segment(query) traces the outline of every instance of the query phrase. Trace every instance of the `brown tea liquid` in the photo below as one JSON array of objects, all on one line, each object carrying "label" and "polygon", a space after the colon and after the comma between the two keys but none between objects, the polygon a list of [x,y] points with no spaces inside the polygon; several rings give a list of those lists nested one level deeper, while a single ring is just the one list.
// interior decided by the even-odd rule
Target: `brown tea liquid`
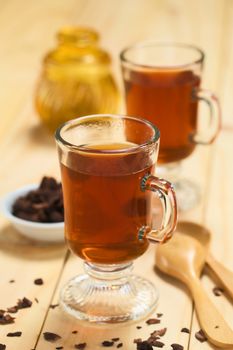
[{"label": "brown tea liquid", "polygon": [[[150,224],[151,216],[151,195],[149,191],[143,192],[140,187],[141,180],[145,174],[153,171],[152,166],[153,162],[145,152],[135,152],[137,153],[111,154],[95,154],[90,152],[69,153],[66,163],[61,165],[64,197],[65,217],[65,233],[69,246],[76,255],[88,261],[105,264],[112,264],[121,263],[132,260],[143,254],[148,246],[148,240],[138,241],[138,231],[142,226]],[[94,148],[111,150],[132,148],[132,144],[127,143],[92,146]]]},{"label": "brown tea liquid", "polygon": [[162,70],[150,72],[146,71],[130,71],[122,69],[125,81],[126,101],[127,111],[128,115],[140,116],[149,120],[159,128],[161,135],[161,139],[158,163],[165,163],[178,161],[187,157],[193,152],[195,145],[192,141],[192,135],[196,132],[197,124],[197,101],[193,96],[194,90],[200,86],[200,78],[191,71],[171,70]]}]

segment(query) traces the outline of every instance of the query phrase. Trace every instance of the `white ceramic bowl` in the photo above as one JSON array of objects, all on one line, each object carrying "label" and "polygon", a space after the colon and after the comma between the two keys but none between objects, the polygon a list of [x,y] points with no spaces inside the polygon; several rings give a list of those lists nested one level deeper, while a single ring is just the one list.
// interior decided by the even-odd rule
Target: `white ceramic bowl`
[{"label": "white ceramic bowl", "polygon": [[40,223],[21,219],[17,217],[12,214],[12,208],[13,204],[18,197],[26,195],[26,193],[37,188],[39,185],[31,184],[9,193],[2,198],[1,199],[0,204],[1,210],[4,216],[10,221],[17,231],[18,231],[28,238],[39,241],[55,242],[59,242],[64,241],[64,222],[54,223]]}]

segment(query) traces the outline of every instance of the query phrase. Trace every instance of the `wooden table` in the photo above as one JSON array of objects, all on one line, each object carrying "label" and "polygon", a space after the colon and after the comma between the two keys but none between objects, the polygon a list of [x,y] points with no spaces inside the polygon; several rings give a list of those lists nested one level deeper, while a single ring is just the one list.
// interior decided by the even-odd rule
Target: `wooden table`
[{"label": "wooden table", "polygon": [[[194,153],[184,164],[184,174],[198,182],[202,191],[202,201],[195,209],[180,215],[180,219],[185,219],[197,222],[209,228],[212,233],[212,242],[211,249],[215,256],[227,266],[233,269],[233,217],[232,213],[233,193],[232,185],[233,173],[232,153],[233,149],[233,105],[232,101],[233,81],[233,1],[229,0],[73,0],[42,0],[38,1],[24,0],[9,0],[1,3],[0,12],[1,29],[0,34],[0,74],[1,80],[0,97],[0,194],[2,195],[22,185],[39,181],[44,174],[60,177],[54,141],[40,126],[33,105],[33,92],[43,56],[54,44],[54,34],[59,27],[66,24],[88,25],[94,27],[101,33],[103,46],[111,53],[114,60],[113,68],[120,85],[120,73],[118,55],[121,48],[136,41],[147,39],[155,39],[161,41],[176,41],[193,43],[203,48],[206,53],[206,62],[203,86],[215,90],[220,97],[223,111],[223,125],[221,133],[215,145],[210,147],[198,147]],[[147,253],[135,262],[135,273],[146,276],[157,285],[160,291],[160,302],[156,312],[163,313],[159,327],[149,326],[142,321],[135,325],[114,328],[85,326],[62,312],[59,308],[51,308],[50,304],[57,304],[61,287],[69,278],[82,271],[82,261],[68,254],[64,245],[48,246],[31,242],[16,232],[2,216],[0,222],[0,309],[15,305],[18,298],[26,297],[33,301],[32,307],[17,312],[15,324],[0,326],[0,342],[7,345],[6,350],[28,350],[32,349],[47,350],[62,346],[67,350],[74,349],[74,344],[87,342],[87,349],[102,349],[100,342],[115,337],[120,337],[124,345],[123,349],[134,350],[133,338],[146,338],[156,328],[167,327],[167,332],[163,339],[166,344],[165,349],[170,349],[170,343],[181,343],[185,349],[195,350],[216,349],[206,342],[201,343],[196,340],[194,335],[199,328],[191,298],[187,290],[178,282],[153,271],[155,247],[151,246]],[[224,295],[218,298],[211,292],[215,282],[204,274],[202,282],[210,297],[229,323],[233,327],[233,304]],[[53,344],[45,341],[43,335],[45,331],[55,332],[61,335],[62,339]],[[8,332],[22,331],[22,336],[18,338],[6,337]],[[37,278],[43,278],[44,284],[39,286],[32,282]],[[191,335],[180,332],[182,327],[191,328]],[[135,329],[138,324],[142,329]],[[77,335],[71,332],[77,330]]]}]

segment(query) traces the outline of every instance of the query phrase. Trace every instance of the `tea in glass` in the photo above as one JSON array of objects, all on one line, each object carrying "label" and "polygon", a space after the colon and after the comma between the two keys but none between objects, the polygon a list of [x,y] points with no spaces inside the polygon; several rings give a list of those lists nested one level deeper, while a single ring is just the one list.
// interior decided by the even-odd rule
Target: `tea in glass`
[{"label": "tea in glass", "polygon": [[[147,249],[150,241],[162,243],[171,237],[176,225],[177,216],[176,199],[172,185],[168,182],[158,178],[153,175],[157,159],[159,147],[159,130],[152,124],[145,120],[127,116],[105,115],[92,115],[67,122],[56,131],[56,138],[61,168],[65,215],[65,236],[69,247],[78,256],[84,260],[85,275],[75,276],[63,289],[61,293],[61,304],[67,312],[78,318],[92,322],[111,323],[124,322],[137,319],[151,312],[157,304],[158,300],[157,290],[149,280],[131,274],[133,260],[141,256]],[[162,203],[163,213],[161,229],[152,229],[152,198],[156,194]]]},{"label": "tea in glass", "polygon": [[[150,121],[160,129],[161,135],[161,143],[158,161],[158,170],[162,177],[167,177],[174,184],[177,195],[179,208],[184,211],[191,208],[199,201],[199,191],[193,183],[186,179],[180,179],[180,162],[192,154],[197,144],[209,144],[213,142],[218,133],[220,126],[220,110],[218,100],[210,91],[201,88],[201,80],[204,57],[203,51],[196,47],[184,44],[145,42],[124,49],[120,54],[125,91],[126,109],[128,114],[143,117]],[[203,120],[198,117],[198,108],[200,100],[205,102],[209,109],[209,116],[208,125],[203,125]]]}]

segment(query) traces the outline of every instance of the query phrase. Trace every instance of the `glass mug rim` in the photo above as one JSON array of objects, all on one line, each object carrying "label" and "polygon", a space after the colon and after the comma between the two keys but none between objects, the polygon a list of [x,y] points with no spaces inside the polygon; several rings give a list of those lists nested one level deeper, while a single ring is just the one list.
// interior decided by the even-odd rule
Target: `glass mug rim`
[{"label": "glass mug rim", "polygon": [[[153,144],[159,141],[160,137],[160,132],[158,128],[154,124],[149,121],[145,119],[133,116],[124,115],[118,114],[94,114],[92,115],[82,116],[68,121],[62,124],[58,128],[55,133],[55,139],[57,143],[64,146],[68,148],[72,151],[80,151],[89,153],[100,154],[125,154],[134,153],[148,147]],[[141,124],[146,125],[153,131],[153,136],[145,142],[136,145],[129,148],[117,149],[100,149],[88,147],[85,147],[85,145],[76,145],[69,142],[65,140],[65,138],[61,136],[61,132],[66,128],[65,130],[76,126],[81,125],[89,120],[92,121],[97,120],[100,118],[104,118],[108,119],[110,118],[116,120],[125,120],[137,122]]]},{"label": "glass mug rim", "polygon": [[[204,61],[205,55],[203,50],[197,46],[191,44],[172,42],[159,42],[151,40],[140,42],[135,44],[128,46],[120,52],[120,59],[123,64],[128,64],[135,67],[151,69],[156,69],[160,70],[165,69],[169,70],[185,68],[197,64],[202,64]],[[134,62],[134,60],[126,58],[126,56],[130,51],[139,49],[150,48],[148,47],[161,48],[165,48],[186,49],[195,52],[200,56],[195,59],[191,60],[187,63],[166,65],[166,64],[162,65],[158,64],[159,65],[153,64],[142,64]]]}]

